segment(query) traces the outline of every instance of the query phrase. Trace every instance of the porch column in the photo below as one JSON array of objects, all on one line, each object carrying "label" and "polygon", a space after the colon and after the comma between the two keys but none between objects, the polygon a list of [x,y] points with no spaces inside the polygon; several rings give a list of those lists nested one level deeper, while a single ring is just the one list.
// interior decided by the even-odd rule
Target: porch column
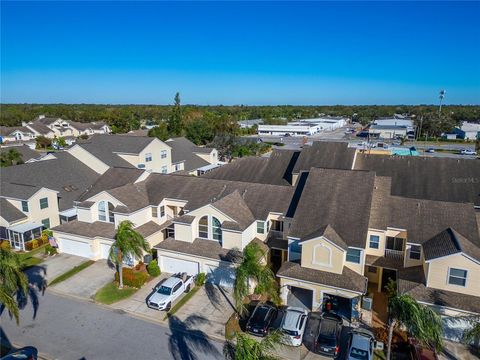
[{"label": "porch column", "polygon": [[22,248],[24,252],[25,250],[25,246],[24,237],[24,233],[21,233],[22,244]]},{"label": "porch column", "polygon": [[280,297],[282,301],[283,304],[286,305],[288,300],[288,296],[289,292],[288,285],[285,285],[280,288]]},{"label": "porch column", "polygon": [[376,268],[378,269],[378,286],[377,290],[378,292],[382,292],[382,282],[383,272],[383,268],[381,267]]}]

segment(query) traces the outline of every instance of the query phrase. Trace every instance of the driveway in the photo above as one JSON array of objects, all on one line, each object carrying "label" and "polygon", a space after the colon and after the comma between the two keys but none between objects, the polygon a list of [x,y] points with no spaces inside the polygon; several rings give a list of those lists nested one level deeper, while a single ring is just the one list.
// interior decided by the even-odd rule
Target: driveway
[{"label": "driveway", "polygon": [[158,284],[162,282],[170,276],[170,274],[163,273],[157,278],[153,279],[146,284],[140,289],[136,292],[130,297],[126,299],[113,304],[110,306],[112,307],[141,316],[146,317],[151,320],[162,322],[165,316],[166,312],[162,311],[155,310],[150,308],[146,305],[146,300],[154,291],[154,287]]},{"label": "driveway", "polygon": [[34,283],[40,286],[42,284],[37,284],[41,281],[51,282],[52,280],[82,263],[88,260],[88,259],[81,257],[68,254],[59,254],[51,257],[48,257],[41,263],[39,265],[33,266],[26,270],[26,273],[29,278],[31,283]]},{"label": "driveway", "polygon": [[99,289],[114,279],[114,270],[109,267],[106,260],[97,260],[95,263],[84,269],[70,278],[52,287],[55,292],[64,293],[68,295],[75,296],[82,298],[88,299],[92,298]]}]

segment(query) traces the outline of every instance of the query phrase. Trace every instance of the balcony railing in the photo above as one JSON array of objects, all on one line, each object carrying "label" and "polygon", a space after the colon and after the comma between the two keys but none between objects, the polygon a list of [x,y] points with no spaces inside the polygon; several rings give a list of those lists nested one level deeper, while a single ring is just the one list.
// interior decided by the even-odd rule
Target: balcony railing
[{"label": "balcony railing", "polygon": [[404,255],[403,251],[396,250],[390,249],[385,249],[385,257],[403,261],[404,257]]}]

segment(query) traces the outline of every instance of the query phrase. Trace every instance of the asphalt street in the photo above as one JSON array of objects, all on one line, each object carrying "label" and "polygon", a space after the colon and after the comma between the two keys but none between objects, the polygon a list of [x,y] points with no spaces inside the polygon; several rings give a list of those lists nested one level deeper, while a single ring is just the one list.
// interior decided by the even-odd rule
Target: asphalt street
[{"label": "asphalt street", "polygon": [[[182,322],[174,316],[170,318],[168,326],[162,326],[132,317],[121,311],[109,309],[90,302],[62,297],[52,293],[47,290],[44,295],[36,294],[37,301],[30,299],[21,312],[21,317],[19,327],[4,310],[0,317],[1,321],[0,334],[2,341],[18,346],[35,346],[41,354],[50,359],[130,359],[178,359],[185,360],[222,359],[222,343],[208,339],[204,333],[196,329],[196,325],[204,321],[200,314],[189,318]],[[37,302],[36,312],[32,305]]]}]

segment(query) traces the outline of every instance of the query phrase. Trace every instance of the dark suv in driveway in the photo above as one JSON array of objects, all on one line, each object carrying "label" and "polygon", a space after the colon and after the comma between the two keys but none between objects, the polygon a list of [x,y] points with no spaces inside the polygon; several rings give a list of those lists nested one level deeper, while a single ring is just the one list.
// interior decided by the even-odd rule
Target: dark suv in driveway
[{"label": "dark suv in driveway", "polygon": [[268,333],[272,320],[276,317],[277,313],[277,309],[269,304],[261,303],[256,306],[246,325],[247,332],[253,335],[265,337]]},{"label": "dark suv in driveway", "polygon": [[340,338],[342,330],[343,322],[341,317],[333,313],[323,313],[321,316],[320,322],[316,336],[314,341],[314,345],[313,350],[317,353],[322,355],[331,357],[335,358],[339,355],[340,349]]}]

